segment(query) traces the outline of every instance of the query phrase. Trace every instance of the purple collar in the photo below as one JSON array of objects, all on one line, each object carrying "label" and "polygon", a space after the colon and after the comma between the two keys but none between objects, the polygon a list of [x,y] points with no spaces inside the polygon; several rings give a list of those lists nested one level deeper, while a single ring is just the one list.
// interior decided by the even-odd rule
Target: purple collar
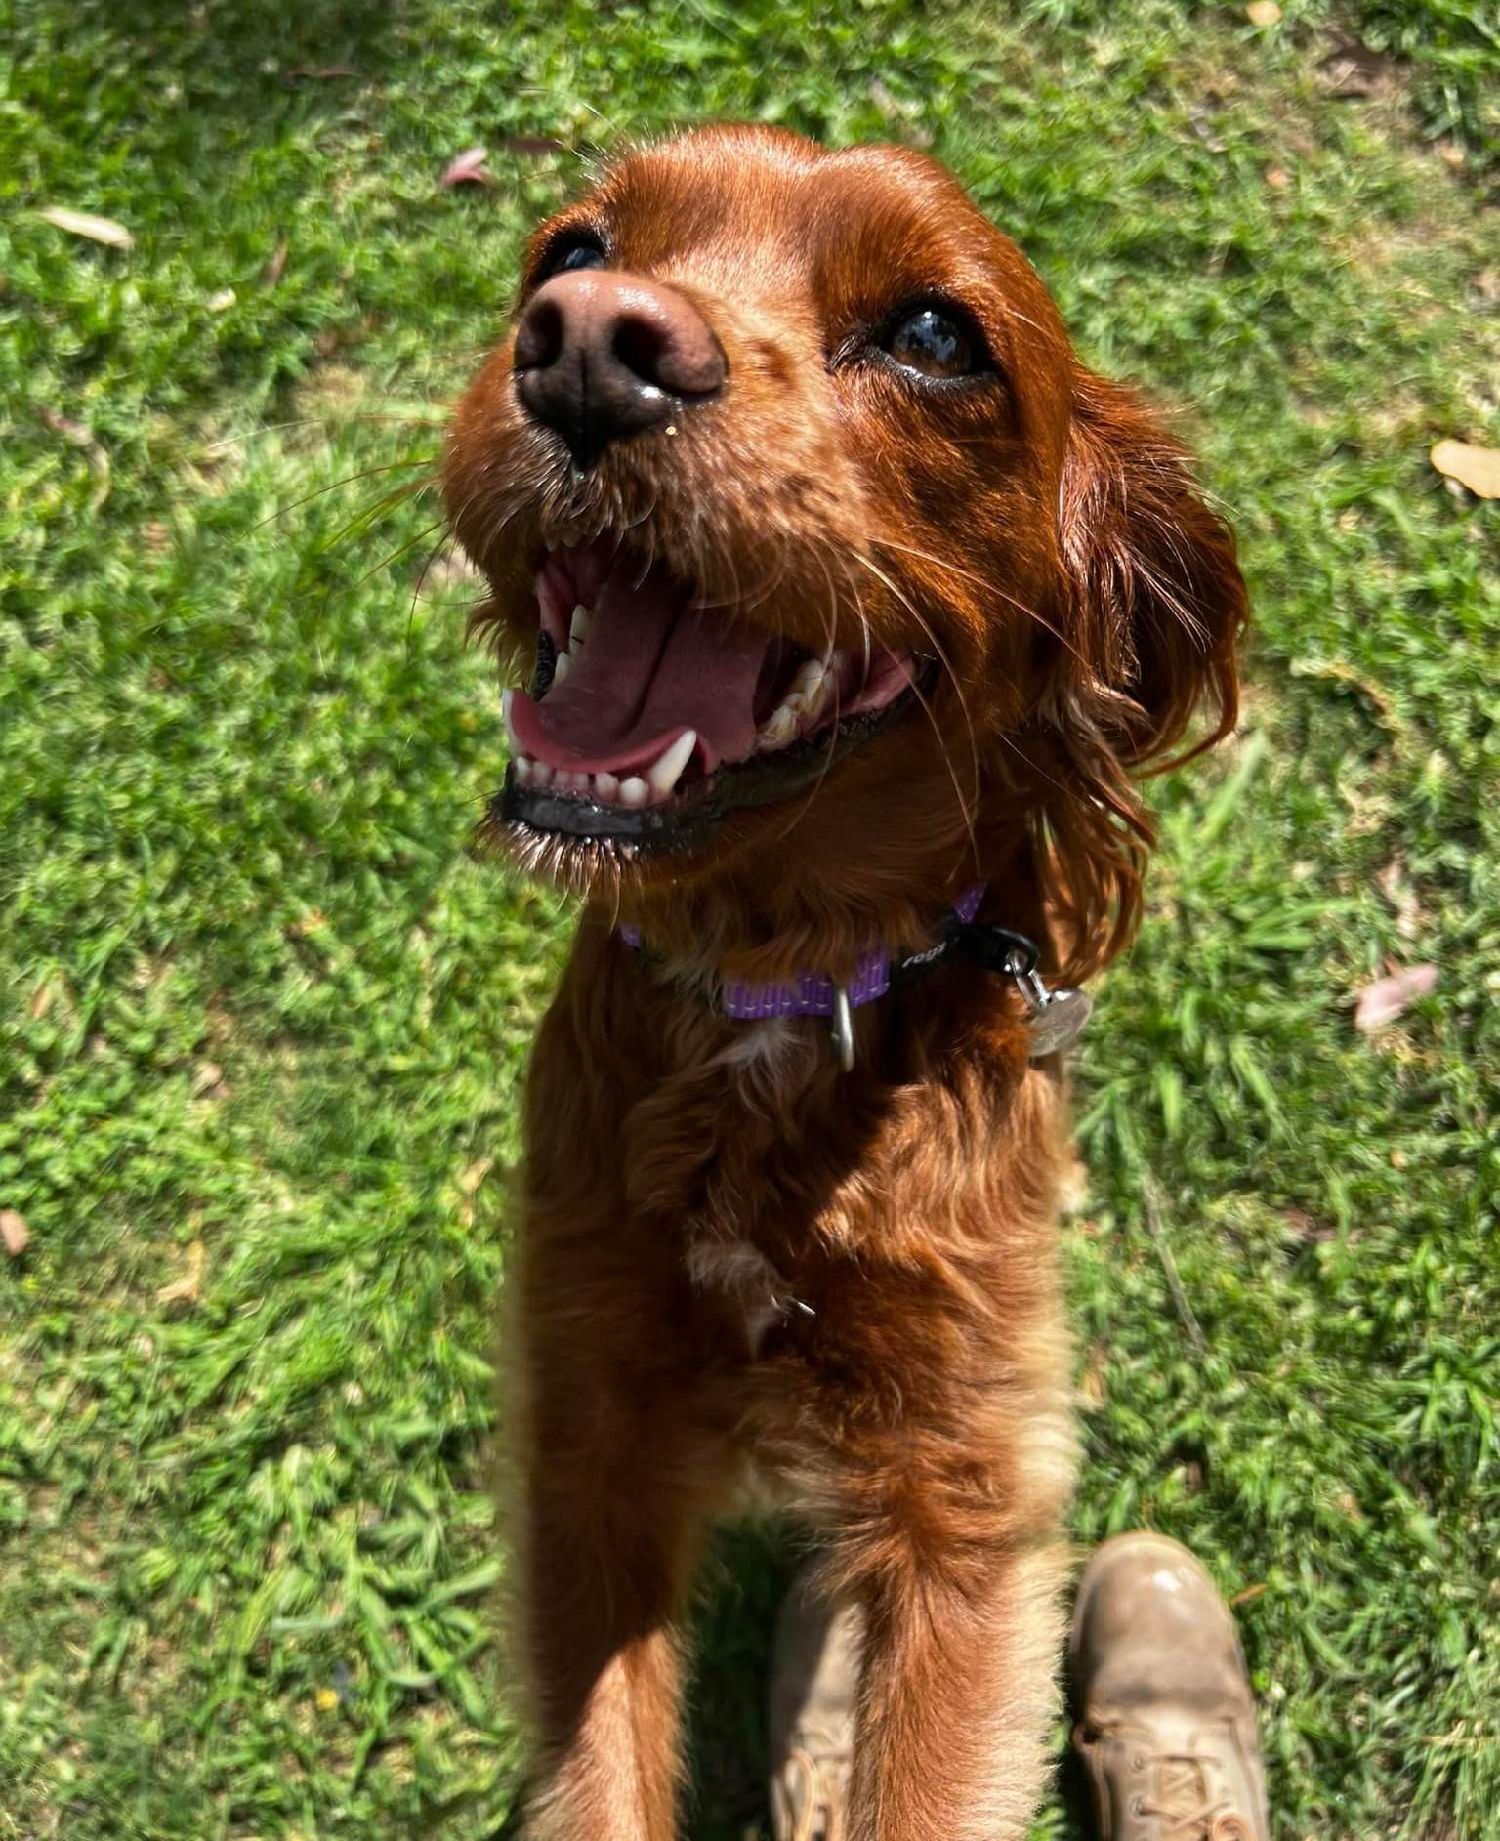
[{"label": "purple collar", "polygon": [[[932,945],[900,956],[877,944],[860,955],[850,982],[840,985],[825,973],[802,971],[791,982],[751,983],[736,981],[723,984],[717,994],[716,1007],[730,1019],[749,1022],[791,1017],[826,1017],[832,1019],[832,1034],[841,1065],[848,1072],[854,1061],[852,1011],[879,999],[896,986],[942,963],[962,948],[985,969],[1013,979],[1025,1000],[1033,1057],[1056,1052],[1072,1043],[1087,1020],[1092,1002],[1083,992],[1069,988],[1049,989],[1036,970],[1040,954],[1032,940],[1004,928],[976,926],[975,919],[985,891],[979,884],[966,890],[942,921]],[[625,923],[618,928],[619,937],[633,949],[644,947],[639,928]]]},{"label": "purple collar", "polygon": [[[839,991],[844,991],[850,1009],[859,1008],[887,994],[897,957],[881,945],[861,953],[852,979],[841,988],[826,973],[798,972],[792,982],[749,983],[737,981],[721,985],[716,1005],[726,1016],[739,1021],[756,1021],[795,1016],[831,1017],[837,1015]],[[983,884],[967,889],[950,912],[960,924],[972,924],[984,894]],[[618,929],[619,937],[632,948],[640,949],[644,943],[638,927],[623,923]],[[901,959],[903,968],[914,960],[925,961],[936,948]]]}]

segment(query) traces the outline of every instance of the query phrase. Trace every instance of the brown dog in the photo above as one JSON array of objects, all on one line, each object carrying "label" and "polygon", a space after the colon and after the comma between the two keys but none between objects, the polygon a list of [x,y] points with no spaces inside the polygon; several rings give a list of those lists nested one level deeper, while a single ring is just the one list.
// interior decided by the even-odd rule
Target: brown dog
[{"label": "brown dog", "polygon": [[1201,701],[1215,738],[1232,725],[1244,594],[1229,532],[1194,490],[1181,452],[1136,399],[1080,367],[1038,277],[941,167],[900,148],[827,152],[784,132],[727,127],[630,153],[531,243],[515,333],[488,361],[455,415],[444,478],[455,529],[493,588],[481,620],[509,652],[536,656],[531,689],[506,701],[515,755],[491,825],[515,857],[587,898],[568,968],[539,1035],[527,1095],[524,1218],[515,1271],[523,1385],[511,1411],[522,1448],[523,1641],[536,1737],[527,1832],[536,1841],[667,1841],[679,1788],[677,1620],[703,1534],[753,1472],[817,1528],[832,1587],[861,1601],[865,1622],[853,1841],[994,1841],[1023,1834],[1039,1793],[1058,1630],[1059,1528],[1073,1461],[1053,1222],[1066,1122],[1060,1062],[1018,932],[1040,943],[1042,973],[1077,979],[1105,964],[1133,932],[1152,829],[1130,776],[1177,745]]}]

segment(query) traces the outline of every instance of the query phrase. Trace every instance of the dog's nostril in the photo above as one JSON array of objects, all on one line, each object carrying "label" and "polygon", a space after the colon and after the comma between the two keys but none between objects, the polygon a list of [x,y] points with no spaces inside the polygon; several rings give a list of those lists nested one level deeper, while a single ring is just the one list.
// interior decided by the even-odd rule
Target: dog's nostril
[{"label": "dog's nostril", "polygon": [[644,318],[628,316],[621,318],[614,329],[610,347],[611,355],[646,383],[659,389],[670,387],[663,375],[663,359],[669,343],[663,328]]},{"label": "dog's nostril", "polygon": [[524,315],[518,331],[513,362],[518,369],[541,368],[554,364],[562,352],[566,333],[564,317],[557,303],[552,300],[541,299],[534,302]]}]

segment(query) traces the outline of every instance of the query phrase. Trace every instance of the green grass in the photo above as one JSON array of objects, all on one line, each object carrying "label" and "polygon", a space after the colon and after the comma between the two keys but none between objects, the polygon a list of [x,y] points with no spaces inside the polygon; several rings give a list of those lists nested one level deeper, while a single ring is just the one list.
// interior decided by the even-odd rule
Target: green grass
[{"label": "green grass", "polygon": [[[494,1330],[519,1071],[566,933],[561,907],[470,858],[467,835],[502,755],[489,676],[460,646],[466,582],[439,568],[415,594],[434,499],[380,495],[425,477],[443,407],[503,320],[521,231],[581,177],[579,157],[505,151],[507,136],[555,136],[581,151],[699,114],[771,117],[837,141],[891,134],[930,140],[1036,259],[1089,357],[1174,401],[1240,531],[1258,618],[1243,734],[1214,764],[1165,786],[1152,924],[1106,985],[1079,1071],[1089,1199],[1066,1236],[1087,1445],[1077,1537],[1148,1521],[1188,1540],[1236,1595],[1264,1713],[1279,1838],[1493,1835],[1500,1792],[1500,1478],[1497,1474],[1500,907],[1495,509],[1449,494],[1425,460],[1434,438],[1496,439],[1496,249],[1482,194],[1493,146],[1496,45],[1477,0],[1365,5],[1343,15],[1410,61],[1371,99],[1332,100],[1317,76],[1330,9],[1289,3],[1279,28],[1251,28],[1238,7],[1033,6],[688,4],[110,5],[11,0],[0,68],[0,1204],[25,1216],[32,1245],[0,1268],[0,1836],[88,1840],[494,1833],[514,1779],[489,1594],[502,1563],[485,1485]],[[761,1669],[785,1544],[751,1533],[726,1541],[704,1609],[695,1836],[726,1841],[760,1819]],[[1432,960],[1437,991],[1375,1039],[1353,1031],[1352,995],[1387,964]],[[36,215],[57,203],[119,218],[137,238],[129,253],[72,240]],[[444,160],[477,140],[493,149],[494,190],[436,191]],[[1041,1832],[1080,1833],[1061,1799]]]}]

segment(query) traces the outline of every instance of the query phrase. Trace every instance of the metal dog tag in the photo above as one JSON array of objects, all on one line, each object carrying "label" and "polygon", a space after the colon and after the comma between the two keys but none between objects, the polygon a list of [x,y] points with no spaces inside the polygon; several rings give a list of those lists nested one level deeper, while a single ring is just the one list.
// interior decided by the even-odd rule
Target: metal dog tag
[{"label": "metal dog tag", "polygon": [[1089,994],[1074,987],[1049,988],[1036,968],[1033,947],[1030,962],[1018,950],[1009,960],[1007,968],[1021,993],[1028,1012],[1029,1057],[1035,1059],[1063,1051],[1074,1043],[1089,1019],[1093,1005]]},{"label": "metal dog tag", "polygon": [[1028,1024],[1029,1056],[1034,1059],[1060,1052],[1072,1046],[1089,1020],[1093,1006],[1092,998],[1082,990],[1071,986],[1047,991],[1044,1003],[1036,1004],[1030,991],[1026,990],[1029,1008]]}]

